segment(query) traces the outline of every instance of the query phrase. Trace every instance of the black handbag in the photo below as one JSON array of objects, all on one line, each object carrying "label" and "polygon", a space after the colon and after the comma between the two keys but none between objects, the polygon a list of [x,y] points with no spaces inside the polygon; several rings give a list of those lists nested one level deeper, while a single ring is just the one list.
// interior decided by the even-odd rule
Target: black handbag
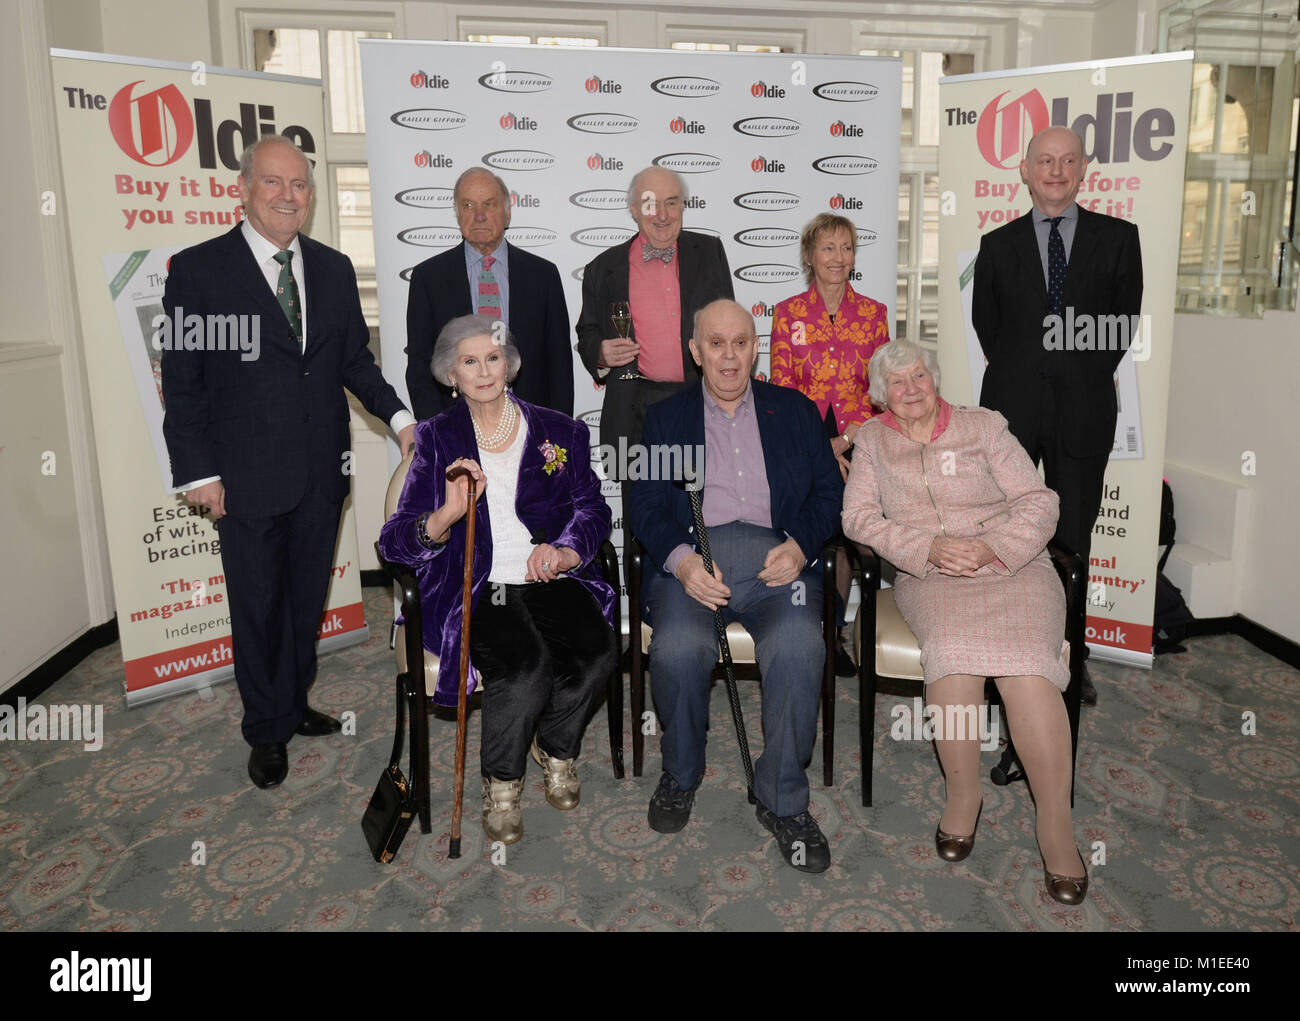
[{"label": "black handbag", "polygon": [[399,767],[404,737],[404,717],[407,701],[413,697],[407,689],[404,675],[399,675],[397,682],[397,714],[395,739],[389,763],[382,773],[362,820],[362,829],[372,854],[377,862],[387,864],[394,859],[417,811],[412,784]]}]

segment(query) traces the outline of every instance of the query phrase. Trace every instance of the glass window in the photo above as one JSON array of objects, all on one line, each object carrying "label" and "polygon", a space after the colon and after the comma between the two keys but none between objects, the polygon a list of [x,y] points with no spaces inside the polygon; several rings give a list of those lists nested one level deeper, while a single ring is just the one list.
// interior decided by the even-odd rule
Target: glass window
[{"label": "glass window", "polygon": [[315,29],[275,28],[271,29],[255,29],[254,34],[254,71],[314,78],[321,78],[320,32]]},{"label": "glass window", "polygon": [[384,31],[343,31],[331,29],[327,31],[327,54],[329,97],[332,131],[339,133],[365,133],[360,56],[358,40],[362,38],[392,38],[392,33]]}]

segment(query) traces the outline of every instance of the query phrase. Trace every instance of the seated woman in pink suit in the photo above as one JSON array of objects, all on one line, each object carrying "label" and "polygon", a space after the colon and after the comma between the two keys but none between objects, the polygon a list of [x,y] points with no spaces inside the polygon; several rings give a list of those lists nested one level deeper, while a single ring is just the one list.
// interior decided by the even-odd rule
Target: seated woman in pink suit
[{"label": "seated woman in pink suit", "polygon": [[[828,439],[843,476],[847,477],[850,452],[859,427],[874,414],[868,395],[867,367],[872,354],[890,339],[887,306],[855,292],[848,279],[854,267],[857,238],[856,226],[846,217],[822,212],[805,227],[801,237],[801,256],[809,290],[780,302],[773,313],[770,347],[771,382],[800,391],[815,403],[826,424]],[[845,552],[837,556],[837,585],[841,628],[852,575]],[[840,638],[837,656],[837,675],[849,677],[857,671]]]},{"label": "seated woman in pink suit", "polygon": [[[897,606],[919,641],[928,704],[943,708],[981,705],[986,676],[996,678],[1007,722],[1038,809],[1036,830],[1049,895],[1061,904],[1081,904],[1088,888],[1087,871],[1074,842],[1070,804],[1071,740],[1062,693],[1069,681],[1063,589],[1045,548],[1054,531],[1059,511],[1057,495],[1043,484],[1032,462],[996,411],[951,406],[939,396],[939,370],[931,354],[908,342],[895,340],[875,353],[869,366],[872,401],[889,409],[858,431],[841,520],[846,537],[870,546],[898,569],[895,594]],[[962,861],[972,849],[982,802],[978,734],[944,733],[941,726],[935,740],[947,787],[947,803],[935,833],[937,853],[947,861]],[[945,711],[940,720],[957,721],[963,713]]]}]

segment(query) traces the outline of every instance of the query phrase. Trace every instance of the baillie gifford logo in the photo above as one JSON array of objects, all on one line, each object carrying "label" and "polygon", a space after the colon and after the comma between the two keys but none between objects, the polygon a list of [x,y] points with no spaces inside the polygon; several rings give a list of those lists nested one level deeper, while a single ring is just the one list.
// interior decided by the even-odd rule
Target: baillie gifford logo
[{"label": "baillie gifford logo", "polygon": [[422,70],[417,70],[410,75],[409,79],[410,85],[414,88],[445,89],[450,87],[450,80],[438,74],[430,75]]},{"label": "baillie gifford logo", "polygon": [[585,89],[588,93],[599,94],[620,94],[623,90],[621,83],[611,79],[603,79],[594,75],[585,80]]},{"label": "baillie gifford logo", "polygon": [[488,73],[478,78],[478,83],[483,87],[497,91],[511,93],[531,93],[545,91],[551,88],[553,81],[550,76],[536,72],[503,70]]},{"label": "baillie gifford logo", "polygon": [[107,97],[73,86],[61,87],[69,108],[93,111],[106,109],[109,131],[118,147],[129,158],[148,167],[167,166],[182,158],[194,144],[201,169],[215,170],[220,166],[237,171],[242,150],[264,135],[283,134],[298,145],[310,159],[316,152],[314,140],[308,129],[298,125],[275,126],[275,106],[266,103],[238,102],[238,119],[226,119],[216,123],[211,99],[194,99],[192,107],[175,83],[137,94],[135,89],[144,82],[138,79],[121,87],[108,102]]}]

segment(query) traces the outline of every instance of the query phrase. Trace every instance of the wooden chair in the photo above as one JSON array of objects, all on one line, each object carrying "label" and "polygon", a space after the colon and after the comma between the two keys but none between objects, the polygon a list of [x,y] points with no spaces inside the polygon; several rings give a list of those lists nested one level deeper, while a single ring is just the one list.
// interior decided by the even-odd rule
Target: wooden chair
[{"label": "wooden chair", "polygon": [[[422,647],[422,610],[416,573],[407,566],[390,563],[384,559],[375,545],[381,567],[395,582],[401,594],[403,623],[394,627],[393,643],[401,691],[398,697],[406,697],[410,707],[410,736],[414,776],[410,778],[418,809],[421,832],[431,833],[429,789],[428,717],[434,706],[430,693],[436,690],[440,658]],[[607,710],[610,751],[615,779],[624,778],[623,743],[623,695],[622,676],[616,664],[607,685]],[[390,478],[385,500],[385,514],[390,517],[395,511],[413,456],[409,452]],[[618,591],[619,575],[616,551],[607,538],[599,549],[596,559],[604,578]],[[614,634],[621,634],[621,609],[617,597],[614,606]],[[412,671],[408,667],[413,663],[423,664],[423,669]]]},{"label": "wooden chair", "polygon": [[[858,560],[861,601],[853,631],[854,655],[858,663],[861,695],[859,725],[860,754],[863,772],[862,805],[871,807],[876,693],[881,678],[914,684],[918,695],[923,695],[923,677],[917,640],[895,604],[893,588],[881,590],[881,559],[871,548],[856,543],[852,544]],[[1064,695],[1071,732],[1072,781],[1071,805],[1074,799],[1073,767],[1077,754],[1086,616],[1086,572],[1081,558],[1054,543],[1046,547],[1066,591],[1066,638],[1070,644],[1070,680]],[[999,764],[990,772],[994,784],[1002,785],[1023,778],[1023,772],[1010,772],[1015,750],[1010,739]],[[863,621],[875,621],[875,642],[862,641]]]},{"label": "wooden chair", "polygon": [[[641,776],[644,758],[644,737],[641,724],[645,710],[644,676],[653,630],[643,619],[641,596],[645,551],[638,539],[631,541],[628,568],[629,633],[631,657],[630,696],[632,723],[633,776]],[[834,731],[836,630],[835,603],[835,556],[838,546],[833,541],[824,547],[820,558],[823,584],[822,622],[825,647],[821,699],[823,730],[823,784],[828,787],[833,784],[833,735]],[[727,636],[734,664],[739,667],[749,667],[748,674],[758,677],[753,638],[741,624],[733,622],[728,625]]]}]

